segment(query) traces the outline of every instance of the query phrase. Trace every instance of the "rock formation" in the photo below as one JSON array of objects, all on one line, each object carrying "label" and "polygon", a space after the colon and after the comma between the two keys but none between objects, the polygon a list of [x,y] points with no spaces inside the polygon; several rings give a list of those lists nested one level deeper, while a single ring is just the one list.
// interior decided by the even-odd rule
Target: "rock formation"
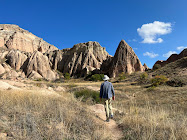
[{"label": "rock formation", "polygon": [[[132,48],[123,40],[119,43],[119,45],[113,58],[111,59],[113,60],[107,60],[103,65],[101,69],[104,70],[104,69],[108,71],[103,71],[106,73],[111,77],[115,77],[119,75],[119,74],[123,72],[128,73],[130,73],[138,71],[144,71],[144,69],[140,61],[137,56],[134,52]],[[108,64],[108,65],[106,64],[107,62]],[[103,68],[104,67],[106,68]]]},{"label": "rock formation", "polygon": [[[54,80],[60,76],[54,71],[57,70],[63,73],[68,73],[72,76],[79,77],[85,76],[91,72],[97,72],[109,74],[110,77],[114,77],[118,76],[121,72],[130,73],[137,71],[143,71],[145,68],[142,66],[140,61],[130,46],[123,40],[120,43],[118,47],[114,57],[110,56],[106,51],[98,42],[94,42],[90,41],[86,43],[80,43],[73,46],[72,48],[60,50],[54,46],[44,41],[40,38],[25,30],[16,25],[0,24],[0,61],[2,65],[0,67],[2,72],[11,72],[12,74],[4,76],[10,77],[13,76],[33,78],[44,78],[48,80]],[[15,74],[14,70],[15,70],[19,73]]]},{"label": "rock formation", "polygon": [[30,59],[29,60],[27,67],[26,75],[29,76],[32,72],[33,70],[37,72],[45,78],[45,79],[50,80],[54,80],[56,79],[56,75],[55,74],[51,69],[49,64],[49,60],[48,60],[47,56],[43,55],[41,52],[37,51],[35,51],[32,55]]},{"label": "rock formation", "polygon": [[3,74],[5,71],[4,67],[0,64],[0,74]]},{"label": "rock formation", "polygon": [[185,49],[179,54],[172,54],[166,61],[160,60],[157,61],[154,65],[158,64],[162,67],[165,66],[165,65],[180,59],[184,57],[187,57],[187,49]]},{"label": "rock formation", "polygon": [[110,55],[106,52],[105,48],[101,47],[101,46],[98,42],[94,42],[90,41],[91,42],[84,43],[80,43],[73,46],[73,48],[69,49],[65,49],[61,51],[54,51],[47,54],[46,54],[49,58],[50,61],[52,65],[52,68],[56,70],[56,69],[63,73],[68,73],[75,76],[75,75],[79,77],[80,76],[84,76],[95,69],[100,69],[102,62],[108,58],[109,56]]},{"label": "rock formation", "polygon": [[145,71],[146,71],[150,68],[145,64],[145,62],[143,66]]},{"label": "rock formation", "polygon": [[59,50],[56,47],[46,42],[42,39],[23,29],[16,25],[6,24],[0,24],[0,47],[5,47],[9,49],[17,49],[21,51],[30,52],[32,53],[40,48],[43,52],[47,52],[55,50]]},{"label": "rock formation", "polygon": [[26,63],[25,65],[27,58],[27,56],[23,53],[22,53],[18,50],[11,50],[6,56],[7,62],[10,66],[16,70],[20,70],[21,66],[23,70],[24,69],[26,68]]}]

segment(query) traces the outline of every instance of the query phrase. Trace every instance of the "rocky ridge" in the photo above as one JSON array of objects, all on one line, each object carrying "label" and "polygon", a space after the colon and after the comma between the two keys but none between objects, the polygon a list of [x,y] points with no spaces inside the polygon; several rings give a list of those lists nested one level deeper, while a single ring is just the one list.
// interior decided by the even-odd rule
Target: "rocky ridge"
[{"label": "rocky ridge", "polygon": [[166,65],[167,64],[172,63],[170,62],[174,62],[184,57],[187,57],[187,49],[185,49],[179,54],[172,54],[166,61],[160,60],[159,60],[155,63],[153,67],[157,64],[158,64],[162,67]]},{"label": "rocky ridge", "polygon": [[5,48],[18,50],[26,52],[30,52],[32,53],[40,48],[42,48],[42,52],[47,52],[55,50],[58,50],[55,46],[48,43],[41,38],[38,37],[34,35],[28,31],[23,29],[16,25],[8,24],[0,24],[0,47],[5,47]]},{"label": "rocky ridge", "polygon": [[[43,78],[49,80],[54,80],[59,78],[58,72],[64,73],[68,73],[72,76],[77,77],[83,77],[91,72],[95,71],[100,73],[109,74],[110,77],[114,77],[118,76],[121,72],[130,73],[137,71],[144,71],[145,68],[142,66],[140,61],[136,55],[131,47],[123,40],[120,43],[114,57],[110,56],[104,47],[103,47],[97,42],[91,41],[84,43],[80,43],[75,45],[71,48],[60,50],[44,41],[40,38],[25,30],[16,25],[0,24],[0,52],[1,64],[0,71],[1,75],[6,72],[2,77],[6,78],[12,75],[23,78],[39,79]],[[6,74],[11,73],[13,74]]]}]

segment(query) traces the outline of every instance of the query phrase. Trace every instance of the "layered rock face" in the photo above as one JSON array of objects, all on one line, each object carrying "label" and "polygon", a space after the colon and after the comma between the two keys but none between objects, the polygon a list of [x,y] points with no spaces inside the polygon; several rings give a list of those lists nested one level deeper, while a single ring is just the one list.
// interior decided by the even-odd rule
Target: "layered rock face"
[{"label": "layered rock face", "polygon": [[187,57],[187,49],[185,49],[179,54],[172,54],[166,61],[160,60],[157,61],[154,65],[158,64],[162,66],[161,67],[165,66],[165,65],[180,59],[184,57]]},{"label": "layered rock face", "polygon": [[56,47],[46,42],[42,39],[23,29],[16,25],[4,24],[0,24],[0,47],[5,47],[9,49],[13,49],[17,50],[17,49],[21,51],[30,52],[32,53],[40,48],[42,48],[42,52],[49,52],[54,50],[58,50]]},{"label": "layered rock face", "polygon": [[64,73],[68,72],[69,74],[78,76],[84,76],[95,69],[100,69],[101,65],[105,59],[106,60],[109,56],[110,55],[106,52],[105,48],[101,47],[101,46],[98,42],[94,42],[90,41],[91,42],[84,43],[80,43],[73,46],[73,48],[69,49],[65,49],[61,51],[54,51],[47,54],[46,55],[48,56],[53,68],[58,70]]},{"label": "layered rock face", "polygon": [[13,68],[16,70],[24,69],[23,70],[25,69],[27,64],[25,64],[27,59],[27,56],[23,53],[22,53],[18,50],[12,50],[7,54],[6,59],[9,61],[7,63]]},{"label": "layered rock face", "polygon": [[115,77],[119,75],[119,74],[123,72],[128,73],[130,73],[138,71],[144,71],[144,68],[141,63],[137,56],[134,52],[132,48],[131,48],[123,39],[119,44],[115,54],[113,58],[109,60],[104,63],[101,69],[111,77]]},{"label": "layered rock face", "polygon": [[45,78],[45,79],[50,80],[54,80],[56,79],[56,75],[55,74],[51,69],[49,63],[49,61],[46,55],[45,57],[41,52],[37,51],[35,52],[34,52],[29,60],[26,70],[26,74],[29,78],[30,74],[33,74],[33,71],[35,71]]}]

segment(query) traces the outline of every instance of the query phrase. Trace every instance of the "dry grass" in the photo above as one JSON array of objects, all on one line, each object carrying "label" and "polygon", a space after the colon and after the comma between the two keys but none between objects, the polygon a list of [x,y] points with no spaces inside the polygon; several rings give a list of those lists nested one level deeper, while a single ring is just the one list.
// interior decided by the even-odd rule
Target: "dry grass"
[{"label": "dry grass", "polygon": [[94,116],[91,112],[86,109],[86,107],[76,100],[71,94],[67,93],[61,93],[61,95],[55,94],[48,95],[40,94],[39,91],[34,93],[27,91],[18,91],[8,90],[6,91],[0,91],[0,131],[7,133],[9,137],[16,139],[25,139],[23,140],[32,139],[36,140],[39,139],[47,140],[70,139],[106,139],[105,135],[103,135],[104,131],[104,126],[95,122]]},{"label": "dry grass", "polygon": [[[122,129],[124,133],[124,139],[128,139],[130,140],[136,139],[145,140],[149,139],[152,140],[156,139],[161,140],[183,140],[187,139],[187,86],[178,88],[174,87],[163,86],[157,87],[151,91],[147,90],[147,88],[139,86],[127,84],[128,83],[122,83],[118,84],[114,84],[114,89],[115,87],[117,93],[116,96],[116,101],[112,103],[114,107],[124,112],[125,113],[116,113],[116,120]],[[134,98],[133,93],[135,96]]]},{"label": "dry grass", "polygon": [[[0,91],[0,130],[5,132],[16,139],[107,139],[109,135],[107,133],[104,125],[96,121],[98,121],[90,111],[86,109],[86,104],[81,102],[74,98],[72,93],[64,92],[66,93],[60,92],[57,94],[50,94],[47,96],[38,92],[34,93],[33,92],[13,91],[10,90],[5,92]],[[113,102],[113,106],[119,110],[115,112],[115,119],[124,134],[124,139],[129,140],[139,139],[137,140],[175,140],[183,140],[187,139],[187,86],[183,87],[178,87],[160,86],[150,90],[144,85],[132,85],[128,82],[122,82],[118,83],[113,83],[116,94],[116,101]],[[86,88],[96,90],[100,87],[101,82],[69,81],[68,83],[50,83],[41,81],[35,83],[40,83],[52,86],[60,86],[64,87],[69,91],[74,92],[79,89]]]}]

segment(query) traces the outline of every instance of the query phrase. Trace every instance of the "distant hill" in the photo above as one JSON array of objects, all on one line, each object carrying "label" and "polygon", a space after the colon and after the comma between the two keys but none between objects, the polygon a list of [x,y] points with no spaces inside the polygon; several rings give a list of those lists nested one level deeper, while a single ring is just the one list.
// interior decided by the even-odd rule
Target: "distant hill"
[{"label": "distant hill", "polygon": [[162,67],[165,66],[165,65],[180,59],[184,57],[187,57],[187,49],[185,49],[179,54],[173,54],[166,60],[167,61],[159,60],[155,63],[153,67],[157,64],[158,64]]},{"label": "distant hill", "polygon": [[177,60],[173,62],[167,64],[159,69],[158,69],[153,72],[152,73],[153,77],[155,75],[165,75],[170,79],[177,79],[181,80],[187,84],[187,57],[183,57],[183,58]]}]

